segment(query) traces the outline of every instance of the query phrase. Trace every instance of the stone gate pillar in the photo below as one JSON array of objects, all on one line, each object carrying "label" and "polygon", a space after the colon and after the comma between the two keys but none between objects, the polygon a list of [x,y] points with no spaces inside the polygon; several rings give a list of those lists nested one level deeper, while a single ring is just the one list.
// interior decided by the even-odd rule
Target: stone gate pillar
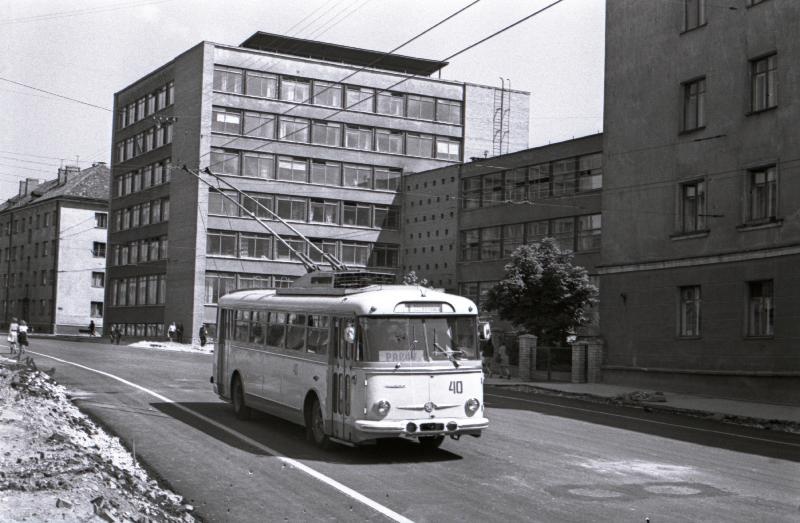
[{"label": "stone gate pillar", "polygon": [[525,381],[532,381],[535,369],[536,362],[537,340],[536,335],[526,334],[519,336],[519,379]]}]

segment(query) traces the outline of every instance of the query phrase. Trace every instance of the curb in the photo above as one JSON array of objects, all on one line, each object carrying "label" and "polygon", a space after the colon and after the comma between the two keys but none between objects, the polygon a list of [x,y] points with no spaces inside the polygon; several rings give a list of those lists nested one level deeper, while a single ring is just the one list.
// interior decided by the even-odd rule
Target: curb
[{"label": "curb", "polygon": [[610,397],[587,393],[570,392],[527,384],[490,384],[493,386],[537,394],[564,397],[594,403],[623,406],[642,409],[648,412],[656,411],[697,418],[719,421],[726,423],[773,431],[800,434],[800,422],[788,420],[759,418],[754,417],[720,413],[704,410],[670,406],[646,401],[639,401],[618,397]]}]

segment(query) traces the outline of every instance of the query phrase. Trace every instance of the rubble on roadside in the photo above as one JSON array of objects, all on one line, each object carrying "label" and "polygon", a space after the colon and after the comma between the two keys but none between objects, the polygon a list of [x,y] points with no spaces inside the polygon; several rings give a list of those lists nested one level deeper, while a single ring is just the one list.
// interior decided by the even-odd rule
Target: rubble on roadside
[{"label": "rubble on roadside", "polygon": [[118,439],[107,434],[72,404],[64,387],[58,384],[45,373],[12,360],[0,358],[0,522],[38,521],[177,522],[193,522],[192,506],[185,504],[181,496],[160,487],[135,460]]}]

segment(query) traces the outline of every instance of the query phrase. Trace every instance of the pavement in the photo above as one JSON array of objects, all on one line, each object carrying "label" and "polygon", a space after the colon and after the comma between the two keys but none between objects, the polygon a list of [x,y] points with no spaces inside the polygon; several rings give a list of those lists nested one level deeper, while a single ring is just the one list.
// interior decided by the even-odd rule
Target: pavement
[{"label": "pavement", "polygon": [[538,381],[534,382],[520,380],[516,378],[506,379],[491,377],[485,379],[485,386],[509,387],[519,390],[530,390],[534,392],[567,396],[599,402],[624,404],[700,417],[719,419],[723,421],[791,432],[800,432],[800,407],[796,406],[735,400],[667,391],[649,391],[626,386],[601,383],[579,383]]}]

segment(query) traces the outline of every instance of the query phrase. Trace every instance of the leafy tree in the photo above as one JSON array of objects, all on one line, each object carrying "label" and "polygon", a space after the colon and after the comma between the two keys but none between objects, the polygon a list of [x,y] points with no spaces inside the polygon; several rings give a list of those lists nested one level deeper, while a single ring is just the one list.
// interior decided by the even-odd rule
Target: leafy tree
[{"label": "leafy tree", "polygon": [[411,270],[403,276],[402,283],[405,285],[410,285],[426,287],[432,287],[432,283],[425,278],[420,279],[414,270]]},{"label": "leafy tree", "polygon": [[598,290],[589,280],[586,269],[572,264],[573,253],[561,252],[553,238],[545,238],[540,243],[520,246],[511,254],[511,262],[505,266],[505,278],[488,291],[486,307],[489,311],[497,311],[501,319],[511,322],[514,326],[537,336],[541,345],[557,345],[563,343],[568,333],[587,322],[586,308],[596,302]]}]

